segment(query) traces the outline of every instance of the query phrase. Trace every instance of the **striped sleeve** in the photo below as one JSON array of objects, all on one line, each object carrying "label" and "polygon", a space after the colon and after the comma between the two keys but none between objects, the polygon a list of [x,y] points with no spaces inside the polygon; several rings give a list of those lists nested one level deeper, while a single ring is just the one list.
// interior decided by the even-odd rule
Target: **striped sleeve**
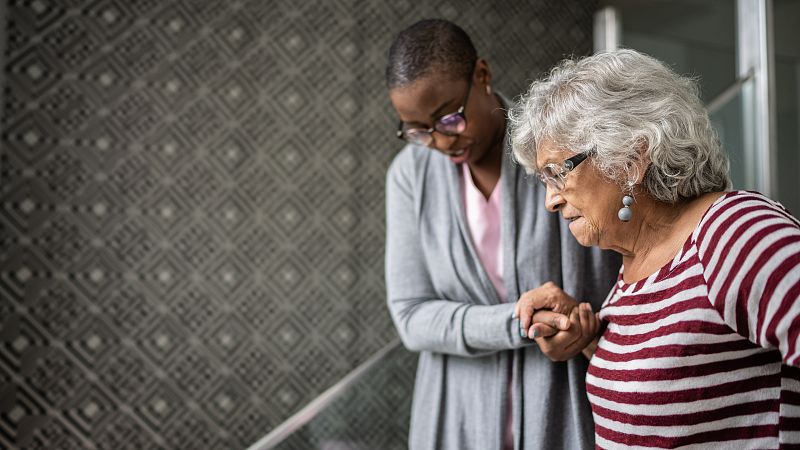
[{"label": "striped sleeve", "polygon": [[800,349],[797,342],[800,337],[800,298],[800,223],[780,205],[757,193],[745,192],[732,192],[710,208],[695,233],[695,242],[708,287],[710,300],[725,322],[738,333],[761,347],[779,349],[785,364],[800,366]]}]

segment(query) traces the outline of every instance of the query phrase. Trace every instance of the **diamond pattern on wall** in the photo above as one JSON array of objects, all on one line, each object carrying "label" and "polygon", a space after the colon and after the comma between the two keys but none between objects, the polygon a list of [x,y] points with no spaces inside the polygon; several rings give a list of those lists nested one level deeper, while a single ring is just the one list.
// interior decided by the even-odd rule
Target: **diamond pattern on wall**
[{"label": "diamond pattern on wall", "polygon": [[[464,26],[494,71],[495,88],[511,98],[564,55],[589,52],[594,1],[548,0],[502,2],[436,0],[432,2],[203,0],[7,0],[5,8],[0,167],[0,448],[147,449],[247,448],[395,337],[383,298],[384,174],[400,143],[393,136],[397,120],[385,92],[383,73],[387,48],[395,32],[422,17],[448,17]],[[404,448],[415,356],[401,351],[371,375],[363,388],[289,439],[284,447],[303,449],[347,444],[351,448]]]}]

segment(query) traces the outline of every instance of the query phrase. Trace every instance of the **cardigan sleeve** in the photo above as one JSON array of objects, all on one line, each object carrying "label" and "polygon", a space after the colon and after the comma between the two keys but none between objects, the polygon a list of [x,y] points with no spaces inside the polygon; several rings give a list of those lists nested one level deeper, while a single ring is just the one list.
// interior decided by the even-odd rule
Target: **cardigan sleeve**
[{"label": "cardigan sleeve", "polygon": [[466,356],[482,356],[493,352],[531,345],[532,341],[519,337],[518,321],[511,318],[514,308],[514,303],[494,305],[478,305],[438,297],[429,273],[422,249],[418,229],[419,213],[415,205],[414,194],[416,186],[415,165],[411,148],[407,148],[397,156],[388,171],[386,186],[386,267],[387,302],[392,319],[405,346],[411,351],[426,351]]},{"label": "cardigan sleeve", "polygon": [[712,303],[728,326],[757,345],[779,350],[785,363],[796,366],[800,365],[800,256],[800,223],[780,205],[756,193],[734,191],[710,208],[694,235],[695,243]]}]

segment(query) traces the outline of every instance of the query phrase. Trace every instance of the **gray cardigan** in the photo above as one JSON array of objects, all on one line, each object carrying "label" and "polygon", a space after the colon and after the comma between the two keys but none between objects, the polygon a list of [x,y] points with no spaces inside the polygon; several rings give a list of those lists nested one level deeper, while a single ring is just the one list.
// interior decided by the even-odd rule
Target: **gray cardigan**
[{"label": "gray cardigan", "polygon": [[493,450],[502,448],[504,416],[507,409],[508,367],[513,367],[512,404],[516,449],[573,449],[594,447],[594,428],[584,382],[588,362],[581,354],[567,362],[551,362],[533,342],[519,337],[517,321],[511,319],[515,300],[522,293],[551,280],[580,301],[590,301],[596,312],[615,279],[620,263],[617,254],[580,247],[561,218],[544,210],[544,187],[511,161],[506,147],[502,171],[502,234],[504,278],[511,302],[501,303],[477,256],[465,218],[459,185],[459,169],[440,153],[421,146],[407,145],[395,158],[387,174],[386,279],[389,311],[405,347],[420,354],[412,406],[409,449]]}]

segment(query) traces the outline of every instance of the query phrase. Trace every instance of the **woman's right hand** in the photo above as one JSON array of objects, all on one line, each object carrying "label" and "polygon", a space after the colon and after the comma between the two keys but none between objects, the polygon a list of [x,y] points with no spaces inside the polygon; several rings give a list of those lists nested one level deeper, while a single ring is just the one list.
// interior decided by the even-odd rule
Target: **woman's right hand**
[{"label": "woman's right hand", "polygon": [[548,282],[540,287],[527,292],[522,295],[516,305],[515,312],[520,321],[520,333],[526,337],[536,340],[540,348],[551,360],[560,361],[570,359],[583,350],[595,340],[600,324],[599,319],[588,303],[580,304],[552,282]]},{"label": "woman's right hand", "polygon": [[568,327],[559,331],[551,336],[542,336],[535,339],[541,351],[553,361],[564,361],[572,358],[583,351],[587,359],[591,359],[595,349],[592,345],[596,341],[596,337],[600,327],[600,321],[598,315],[593,312],[590,303],[582,303],[573,309],[569,316]]},{"label": "woman's right hand", "polygon": [[532,339],[544,336],[552,336],[560,330],[567,330],[569,326],[569,316],[575,307],[578,306],[578,302],[567,294],[553,282],[547,282],[541,286],[523,293],[515,306],[515,317],[519,318],[521,336]]}]

